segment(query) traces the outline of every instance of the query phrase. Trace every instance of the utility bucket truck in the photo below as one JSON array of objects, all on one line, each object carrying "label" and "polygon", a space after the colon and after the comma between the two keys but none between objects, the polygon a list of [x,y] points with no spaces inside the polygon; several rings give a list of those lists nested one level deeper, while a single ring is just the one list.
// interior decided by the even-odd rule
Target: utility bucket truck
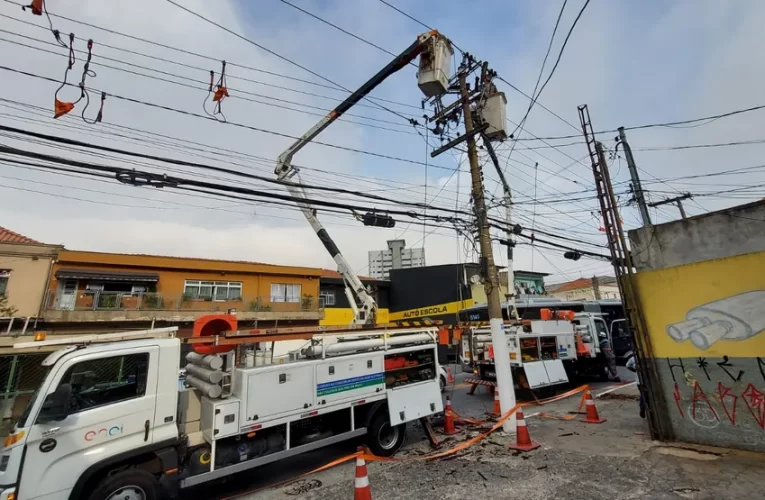
[{"label": "utility bucket truck", "polygon": [[[591,375],[607,379],[607,361],[600,348],[600,340],[605,336],[611,340],[604,320],[596,313],[575,313],[571,311],[554,311],[543,309],[542,320],[523,320],[517,323],[508,323],[505,328],[515,388],[534,390],[567,383],[585,375]],[[494,369],[494,353],[490,330],[488,326],[470,326],[462,336],[461,358],[464,369],[471,371],[481,379],[492,382],[496,381],[496,373]]]},{"label": "utility bucket truck", "polygon": [[182,362],[182,343],[172,328],[16,344],[18,348],[46,350],[59,347],[42,362],[47,374],[0,451],[0,500],[65,499],[108,500],[136,499],[145,500],[176,496],[190,498],[180,490],[356,437],[363,437],[374,454],[392,456],[404,442],[406,423],[443,411],[438,375],[436,328],[357,331],[339,335],[318,335],[280,364],[254,366],[231,350],[225,354],[202,355],[191,351]]}]

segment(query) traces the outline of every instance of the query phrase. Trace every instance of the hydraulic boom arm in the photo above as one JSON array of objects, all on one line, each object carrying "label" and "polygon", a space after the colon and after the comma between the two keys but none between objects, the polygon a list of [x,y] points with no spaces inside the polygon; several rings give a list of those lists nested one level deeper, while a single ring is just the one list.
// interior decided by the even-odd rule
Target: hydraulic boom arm
[{"label": "hydraulic boom arm", "polygon": [[299,169],[292,165],[293,156],[353,106],[367,95],[388,77],[400,70],[422,53],[432,39],[442,36],[436,31],[432,31],[419,36],[417,40],[385,67],[349,96],[305,134],[278,156],[275,172],[279,180],[283,181],[291,195],[304,200],[297,203],[307,220],[334,260],[344,281],[347,296],[354,313],[353,324],[372,325],[376,323],[377,304],[358,277],[354,273],[351,267],[317,217],[316,210],[311,207],[304,189],[300,184]]}]

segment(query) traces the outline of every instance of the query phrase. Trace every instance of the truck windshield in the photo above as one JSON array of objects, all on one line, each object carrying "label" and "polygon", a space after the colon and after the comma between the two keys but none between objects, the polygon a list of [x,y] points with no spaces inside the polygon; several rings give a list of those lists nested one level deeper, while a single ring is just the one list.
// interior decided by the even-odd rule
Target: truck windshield
[{"label": "truck windshield", "polygon": [[52,367],[43,367],[43,371],[42,375],[40,379],[40,384],[36,387],[27,404],[23,412],[16,423],[16,427],[24,427],[29,426],[33,423],[30,421],[30,415],[31,411],[40,392],[40,390],[50,371]]}]

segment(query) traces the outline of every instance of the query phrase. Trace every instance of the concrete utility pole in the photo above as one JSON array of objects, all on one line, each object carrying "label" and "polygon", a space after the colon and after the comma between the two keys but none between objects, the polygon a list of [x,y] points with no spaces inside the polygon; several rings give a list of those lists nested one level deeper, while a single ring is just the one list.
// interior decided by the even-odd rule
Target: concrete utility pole
[{"label": "concrete utility pole", "polygon": [[[459,73],[459,83],[467,141],[467,146],[472,182],[472,196],[479,227],[479,239],[481,255],[481,266],[485,281],[484,285],[487,298],[487,305],[492,339],[497,385],[495,390],[499,391],[501,413],[506,413],[516,405],[509,355],[508,341],[505,335],[500,296],[500,281],[494,261],[482,179],[473,131],[473,119],[470,107],[470,94],[467,87],[465,70]],[[516,429],[516,421],[514,415],[503,424],[504,432],[513,433]],[[508,287],[512,283],[508,275]]]},{"label": "concrete utility pole", "polygon": [[600,300],[601,298],[599,279],[597,276],[592,276],[591,281],[592,287],[595,300]]},{"label": "concrete utility pole", "polygon": [[640,181],[633,155],[629,144],[627,141],[624,127],[618,127],[619,137],[619,141],[623,146],[632,182],[634,192],[643,224],[645,226],[651,225],[650,216]]},{"label": "concrete utility pole", "polygon": [[658,202],[654,202],[647,205],[650,207],[655,207],[667,204],[675,203],[679,209],[682,219],[686,219],[687,218],[685,210],[682,204],[683,199],[684,200],[693,198],[691,193],[686,193],[679,196],[672,198],[668,198]]}]

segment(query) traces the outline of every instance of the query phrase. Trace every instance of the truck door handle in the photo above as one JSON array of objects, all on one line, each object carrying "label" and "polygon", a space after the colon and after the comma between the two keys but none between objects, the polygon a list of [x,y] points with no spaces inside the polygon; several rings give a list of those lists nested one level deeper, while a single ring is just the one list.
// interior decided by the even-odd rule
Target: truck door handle
[{"label": "truck door handle", "polygon": [[145,429],[144,441],[148,441],[149,436],[150,424],[150,420],[146,420],[144,425]]}]

